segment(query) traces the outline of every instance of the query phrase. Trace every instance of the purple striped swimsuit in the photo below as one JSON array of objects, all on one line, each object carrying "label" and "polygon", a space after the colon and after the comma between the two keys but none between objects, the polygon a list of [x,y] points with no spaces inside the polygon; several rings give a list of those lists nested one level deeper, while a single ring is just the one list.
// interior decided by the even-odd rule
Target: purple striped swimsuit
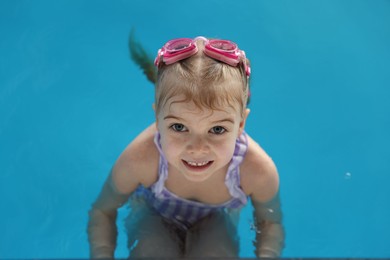
[{"label": "purple striped swimsuit", "polygon": [[194,223],[213,212],[218,210],[233,209],[238,209],[247,203],[247,196],[240,187],[240,176],[239,167],[245,156],[248,146],[247,136],[244,132],[236,141],[235,150],[226,174],[225,183],[232,197],[229,201],[221,204],[212,205],[181,198],[168,190],[164,184],[168,176],[168,163],[162,151],[160,143],[160,134],[156,133],[154,141],[160,153],[159,170],[159,176],[157,182],[153,184],[150,188],[143,188],[142,192],[148,203],[151,207],[167,220],[177,224],[185,230],[193,226]]}]

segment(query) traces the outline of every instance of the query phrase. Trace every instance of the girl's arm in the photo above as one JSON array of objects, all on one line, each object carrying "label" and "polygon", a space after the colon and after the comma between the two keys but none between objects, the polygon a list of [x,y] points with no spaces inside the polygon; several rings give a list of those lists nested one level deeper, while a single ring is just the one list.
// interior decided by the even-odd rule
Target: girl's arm
[{"label": "girl's arm", "polygon": [[89,218],[87,230],[90,247],[90,258],[113,258],[116,245],[117,233],[116,221],[117,213],[117,209],[124,204],[132,193],[140,185],[147,187],[154,183],[157,178],[158,160],[159,156],[153,140],[156,131],[154,123],[142,132],[124,151],[118,159],[104,184],[102,189],[97,199],[93,204],[89,214]]},{"label": "girl's arm", "polygon": [[113,258],[116,245],[117,235],[116,219],[117,215],[117,209],[123,205],[128,199],[129,195],[119,193],[116,188],[112,180],[112,174],[110,174],[105,183],[97,199],[93,204],[91,209],[89,212],[89,218],[87,230],[90,247],[90,258]]},{"label": "girl's arm", "polygon": [[281,253],[284,246],[284,240],[285,236],[282,221],[282,213],[280,203],[279,194],[276,194],[270,201],[266,202],[260,202],[252,199],[252,203],[254,208],[254,217],[256,228],[257,228],[255,246],[256,244],[256,255],[260,257],[279,257]]},{"label": "girl's arm", "polygon": [[256,229],[256,255],[259,257],[280,257],[284,245],[284,231],[282,221],[282,214],[279,195],[279,177],[277,169],[273,161],[259,145],[252,139],[248,135],[249,147],[242,168],[241,184],[248,195],[250,195],[254,209],[254,218]]}]

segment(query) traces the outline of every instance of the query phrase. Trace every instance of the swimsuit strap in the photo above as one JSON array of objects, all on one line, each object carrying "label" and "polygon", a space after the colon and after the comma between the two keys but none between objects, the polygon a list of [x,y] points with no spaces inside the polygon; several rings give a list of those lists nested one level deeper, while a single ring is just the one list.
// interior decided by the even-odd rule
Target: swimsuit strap
[{"label": "swimsuit strap", "polygon": [[237,198],[244,204],[248,203],[247,202],[247,197],[241,188],[240,181],[240,165],[243,161],[245,157],[246,153],[248,149],[248,140],[247,135],[244,131],[236,141],[234,153],[226,174],[225,183],[232,197]]}]

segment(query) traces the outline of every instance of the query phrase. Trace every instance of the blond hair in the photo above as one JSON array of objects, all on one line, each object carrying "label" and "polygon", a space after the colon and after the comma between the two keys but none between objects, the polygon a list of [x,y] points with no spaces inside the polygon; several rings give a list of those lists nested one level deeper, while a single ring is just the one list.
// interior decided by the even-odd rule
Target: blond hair
[{"label": "blond hair", "polygon": [[238,103],[242,117],[243,116],[247,105],[249,89],[249,83],[245,70],[241,64],[236,67],[231,66],[206,56],[203,52],[204,46],[203,41],[198,41],[197,44],[199,50],[197,54],[181,61],[168,65],[160,65],[157,76],[157,81],[155,85],[155,104],[156,114],[157,116],[168,100],[175,96],[182,96],[185,98],[178,102],[188,102],[192,101],[199,109],[206,108],[214,110],[219,110],[226,106],[236,108]]}]

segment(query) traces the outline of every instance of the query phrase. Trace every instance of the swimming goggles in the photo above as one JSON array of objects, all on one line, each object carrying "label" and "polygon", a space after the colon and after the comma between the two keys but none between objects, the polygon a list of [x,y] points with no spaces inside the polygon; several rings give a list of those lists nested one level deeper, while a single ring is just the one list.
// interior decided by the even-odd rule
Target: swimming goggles
[{"label": "swimming goggles", "polygon": [[246,57],[244,51],[239,49],[236,43],[232,42],[228,40],[214,39],[210,39],[200,36],[193,39],[189,38],[180,38],[171,40],[166,43],[162,48],[158,50],[157,56],[155,59],[154,64],[158,67],[162,62],[167,65],[171,64],[195,55],[198,51],[196,41],[200,39],[204,41],[205,43],[204,53],[208,56],[216,60],[220,61],[229,65],[235,67],[241,62],[243,64],[247,78],[250,74],[250,67],[247,63]]}]

